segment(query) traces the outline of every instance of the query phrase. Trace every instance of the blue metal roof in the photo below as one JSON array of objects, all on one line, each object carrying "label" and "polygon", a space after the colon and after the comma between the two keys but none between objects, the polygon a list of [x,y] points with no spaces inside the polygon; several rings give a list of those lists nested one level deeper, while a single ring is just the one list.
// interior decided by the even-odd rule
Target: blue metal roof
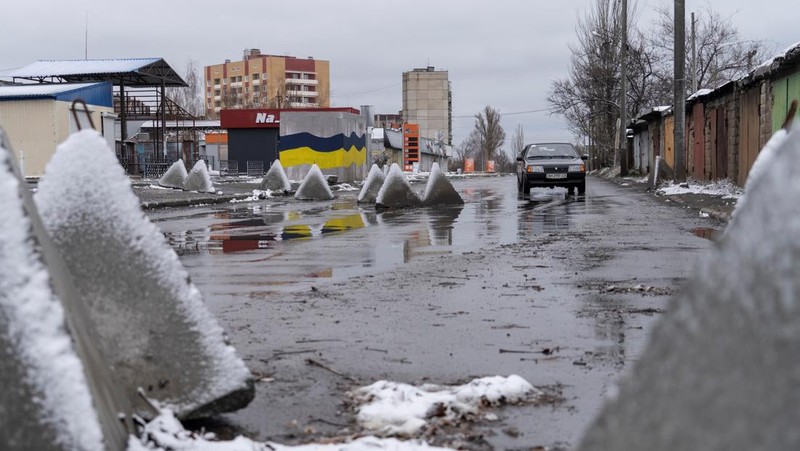
[{"label": "blue metal roof", "polygon": [[87,104],[99,106],[113,107],[112,91],[113,87],[110,82],[102,82],[98,83],[85,83],[33,84],[9,85],[0,86],[0,101],[47,99],[70,102],[79,98],[84,100]]}]

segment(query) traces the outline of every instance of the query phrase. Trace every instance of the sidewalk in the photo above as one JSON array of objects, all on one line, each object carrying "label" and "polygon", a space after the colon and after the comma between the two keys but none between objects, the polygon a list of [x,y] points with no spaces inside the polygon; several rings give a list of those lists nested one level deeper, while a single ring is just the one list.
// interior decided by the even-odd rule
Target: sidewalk
[{"label": "sidewalk", "polygon": [[678,185],[670,183],[662,183],[659,188],[652,190],[647,183],[647,177],[621,177],[606,174],[604,175],[595,175],[622,186],[640,190],[649,194],[659,199],[665,203],[696,210],[701,215],[705,215],[724,223],[728,222],[739,198],[742,194],[742,189],[727,181],[698,183],[693,181]]},{"label": "sidewalk", "polygon": [[178,189],[165,188],[157,185],[157,180],[132,180],[132,187],[134,192],[139,198],[143,209],[172,208],[206,204],[225,203],[234,200],[243,200],[253,196],[253,190],[259,189],[260,179],[246,179],[236,178],[226,180],[218,179],[214,181],[215,193],[188,192]]}]

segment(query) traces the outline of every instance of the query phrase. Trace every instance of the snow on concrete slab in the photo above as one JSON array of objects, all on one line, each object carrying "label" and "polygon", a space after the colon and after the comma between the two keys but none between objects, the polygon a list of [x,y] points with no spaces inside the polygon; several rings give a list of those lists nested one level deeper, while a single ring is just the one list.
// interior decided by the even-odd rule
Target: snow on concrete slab
[{"label": "snow on concrete slab", "polygon": [[464,204],[464,201],[452,185],[446,176],[441,170],[438,163],[433,163],[428,179],[425,191],[423,197],[423,206],[429,206],[453,204],[458,205]]},{"label": "snow on concrete slab", "polygon": [[388,173],[376,197],[376,207],[381,208],[398,208],[419,207],[423,204],[419,196],[412,188],[410,183],[398,165],[396,163],[391,165]]},{"label": "snow on concrete slab", "polygon": [[3,385],[0,391],[0,441],[4,450],[52,449],[91,450],[103,449],[103,436],[83,367],[65,325],[65,314],[62,306],[51,287],[50,274],[44,264],[39,244],[33,233],[33,226],[22,197],[22,190],[27,189],[12,167],[11,152],[0,146],[0,209],[4,213],[0,225],[0,338],[0,379]]},{"label": "snow on concrete slab", "polygon": [[374,163],[371,167],[366,180],[362,187],[357,199],[357,203],[375,203],[378,194],[385,179],[385,175],[381,169]]},{"label": "snow on concrete slab", "polygon": [[280,160],[276,159],[272,164],[259,185],[259,190],[268,190],[272,192],[286,192],[291,191],[291,184],[288,178]]},{"label": "snow on concrete slab", "polygon": [[[779,149],[783,148],[784,143],[788,135],[787,131],[783,129],[779,129],[772,136],[765,146],[758,154],[749,172],[745,184],[743,197],[757,184],[759,179],[766,176],[763,174],[769,174],[769,167],[774,164],[774,160]],[[738,211],[745,202],[740,198],[731,215],[731,222],[735,221]],[[770,174],[765,177],[771,177]]]},{"label": "snow on concrete slab", "polygon": [[496,376],[476,379],[462,386],[443,386],[428,384],[418,387],[401,383],[386,381],[379,381],[367,386],[351,391],[350,395],[356,403],[360,404],[357,415],[357,422],[368,431],[384,435],[415,436],[426,426],[431,418],[442,418],[448,421],[456,422],[468,416],[480,416],[482,408],[488,405],[514,404],[533,399],[542,393],[518,375],[512,375],[508,377]]},{"label": "snow on concrete slab", "polygon": [[324,175],[322,173],[318,165],[313,164],[308,173],[301,183],[296,192],[294,197],[299,200],[329,200],[334,198],[333,194]]},{"label": "snow on concrete slab", "polygon": [[81,293],[91,321],[100,337],[97,344],[131,403],[143,417],[151,414],[137,393],[137,387],[145,387],[148,396],[159,401],[183,418],[205,416],[244,407],[254,395],[250,373],[233,348],[226,343],[222,330],[204,304],[200,294],[161,231],[143,214],[129,179],[102,137],[94,130],[85,130],[72,135],[59,146],[46,168],[35,197],[44,225],[71,271],[77,291]]},{"label": "snow on concrete slab", "polygon": [[205,193],[214,193],[215,189],[210,177],[207,166],[204,160],[198,160],[193,167],[184,180],[183,189],[187,191],[195,191]]},{"label": "snow on concrete slab", "polygon": [[158,185],[162,187],[183,189],[185,180],[186,180],[188,174],[186,170],[184,160],[179,159],[171,165],[162,177],[158,180]]},{"label": "snow on concrete slab", "polygon": [[649,343],[629,375],[622,381],[615,397],[605,406],[585,436],[579,449],[645,449],[652,450],[703,449],[800,449],[800,391],[800,358],[800,278],[797,271],[800,258],[800,141],[800,128],[796,127],[775,144],[774,155],[767,162],[762,176],[749,183],[736,216],[715,249],[700,262],[683,292],[671,300],[668,311],[654,328]]}]

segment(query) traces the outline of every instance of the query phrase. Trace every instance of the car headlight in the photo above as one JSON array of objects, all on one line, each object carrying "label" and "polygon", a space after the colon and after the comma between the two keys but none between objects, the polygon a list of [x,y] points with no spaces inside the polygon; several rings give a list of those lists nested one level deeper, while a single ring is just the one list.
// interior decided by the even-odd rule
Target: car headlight
[{"label": "car headlight", "polygon": [[585,165],[570,165],[568,168],[568,172],[585,172]]},{"label": "car headlight", "polygon": [[544,170],[543,166],[536,166],[530,165],[528,166],[527,167],[527,172],[530,173],[542,173],[545,171]]}]

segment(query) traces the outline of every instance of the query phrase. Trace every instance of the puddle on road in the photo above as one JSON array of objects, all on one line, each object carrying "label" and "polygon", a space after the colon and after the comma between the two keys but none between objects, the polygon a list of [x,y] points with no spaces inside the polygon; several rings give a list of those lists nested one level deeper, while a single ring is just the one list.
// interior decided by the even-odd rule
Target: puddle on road
[{"label": "puddle on road", "polygon": [[[529,199],[518,198],[513,177],[501,177],[493,179],[472,180],[456,186],[465,201],[465,205],[377,212],[372,207],[356,205],[355,196],[343,196],[332,202],[301,203],[276,199],[246,204],[210,206],[199,212],[175,211],[172,217],[155,217],[169,242],[192,272],[194,279],[221,282],[281,286],[324,277],[336,280],[383,271],[405,264],[413,264],[414,259],[424,255],[438,255],[478,250],[484,245],[510,244],[535,234],[562,231],[570,227],[576,213],[584,214],[598,205],[581,197],[566,199],[566,195],[550,191]],[[442,260],[448,265],[457,261]]]},{"label": "puddle on road", "polygon": [[707,239],[715,242],[721,232],[715,228],[705,227],[699,227],[691,229],[691,233],[696,236]]}]

